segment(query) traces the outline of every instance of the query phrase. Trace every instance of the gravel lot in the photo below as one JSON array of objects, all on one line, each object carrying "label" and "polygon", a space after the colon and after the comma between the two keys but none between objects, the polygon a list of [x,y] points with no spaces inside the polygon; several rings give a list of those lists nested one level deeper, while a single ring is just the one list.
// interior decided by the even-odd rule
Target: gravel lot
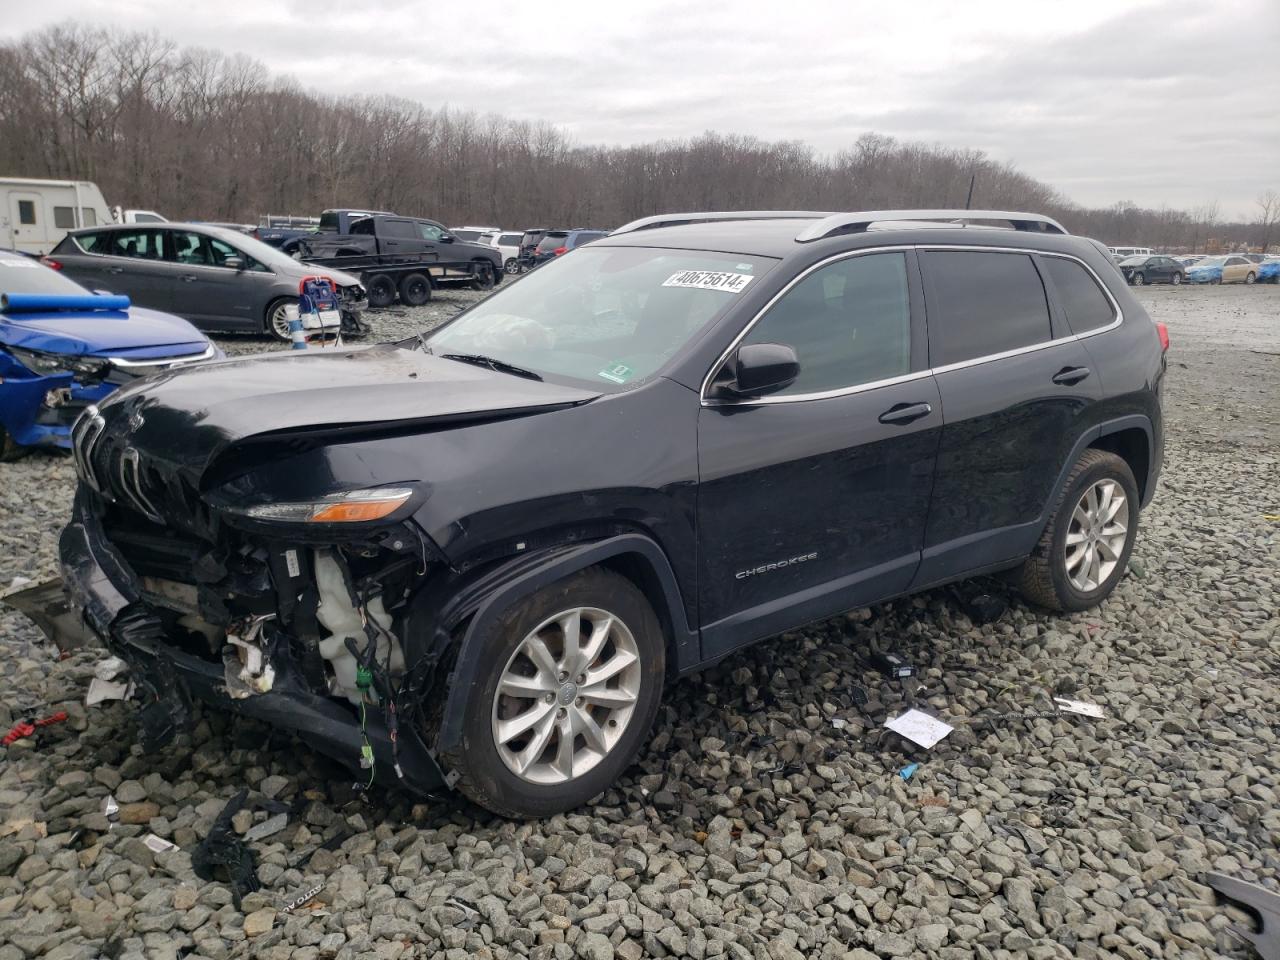
[{"label": "gravel lot", "polygon": [[[187,745],[146,757],[133,745],[135,719],[126,705],[80,706],[98,651],[59,661],[24,619],[0,613],[6,660],[0,682],[0,725],[65,708],[72,718],[0,753],[0,959],[120,957],[444,957],[637,958],[643,955],[746,958],[999,957],[1246,957],[1251,953],[1228,929],[1244,915],[1217,906],[1202,877],[1212,869],[1280,888],[1280,630],[1280,523],[1263,517],[1280,513],[1280,287],[1145,288],[1137,294],[1172,333],[1165,474],[1135,551],[1131,574],[1101,609],[1064,618],[1029,609],[997,583],[967,584],[835,619],[756,648],[669,688],[651,746],[627,778],[589,810],[536,823],[504,823],[457,802],[421,803],[392,789],[355,799],[349,775],[267,727],[206,712]],[[42,455],[0,468],[0,582],[48,574],[74,479],[68,459]],[[292,804],[289,826],[255,846],[263,888],[235,908],[226,885],[196,880],[189,856],[227,799],[247,783],[254,790],[237,830],[268,818],[263,796]],[[863,667],[873,639],[892,643],[920,663],[927,701],[958,728],[933,751],[915,750],[879,726],[903,697]],[[419,310],[374,313],[379,334],[396,335],[448,316],[478,295],[453,292]],[[965,601],[984,590],[1011,603],[998,622],[976,625]],[[1104,704],[1102,721],[1053,714],[1053,693]],[[324,888],[312,906],[287,914],[276,911],[312,885]],[[110,791],[121,805],[121,822],[110,827],[99,807]],[[152,832],[181,849],[155,855],[139,839]],[[230,339],[230,352],[258,350],[263,341]],[[864,684],[872,700],[859,710],[850,693]],[[907,782],[897,772],[910,761],[922,764]]]}]

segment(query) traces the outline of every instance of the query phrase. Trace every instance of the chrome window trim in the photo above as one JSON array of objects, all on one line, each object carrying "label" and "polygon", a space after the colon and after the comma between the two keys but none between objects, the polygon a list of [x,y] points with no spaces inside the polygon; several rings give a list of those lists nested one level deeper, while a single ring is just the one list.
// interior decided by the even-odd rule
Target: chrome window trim
[{"label": "chrome window trim", "polygon": [[[700,404],[704,407],[747,406],[765,405],[828,399],[851,395],[1034,352],[1053,346],[1084,340],[1119,327],[1124,319],[1123,310],[1107,285],[1087,262],[1073,254],[1035,249],[1030,247],[942,244],[897,244],[847,251],[830,256],[810,266],[795,277],[766,303],[751,319],[712,365],[703,380],[700,392]],[[920,252],[943,251],[1011,253],[1057,257],[1073,261],[1083,266],[1104,293],[1115,314],[1111,323],[1080,334],[1072,334],[1019,348],[884,379],[816,393],[753,398],[712,398],[707,395],[712,379],[739,344],[771,308],[799,282],[813,272],[837,261],[867,254],[906,251]]]},{"label": "chrome window trim", "polygon": [[144,360],[130,360],[112,357],[106,358],[112,365],[127,369],[135,369],[149,367],[173,366],[188,363],[192,363],[211,358],[215,353],[215,348],[213,344],[209,344],[202,352],[195,354],[187,354],[170,357]]}]

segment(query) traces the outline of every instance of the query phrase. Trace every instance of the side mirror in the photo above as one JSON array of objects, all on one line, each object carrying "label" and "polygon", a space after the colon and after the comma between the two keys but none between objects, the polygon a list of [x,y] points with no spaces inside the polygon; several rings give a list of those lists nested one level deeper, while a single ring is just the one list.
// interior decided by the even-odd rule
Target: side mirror
[{"label": "side mirror", "polygon": [[728,395],[741,398],[763,395],[784,388],[794,382],[801,369],[794,349],[788,345],[773,343],[761,343],[741,346],[722,372],[730,375],[722,381],[721,388]]},{"label": "side mirror", "polygon": [[455,237],[450,234],[446,233],[441,235],[440,241],[446,243],[451,243],[455,241]]},{"label": "side mirror", "polygon": [[244,269],[245,264],[243,258],[234,256],[224,258],[223,266],[239,271]]}]

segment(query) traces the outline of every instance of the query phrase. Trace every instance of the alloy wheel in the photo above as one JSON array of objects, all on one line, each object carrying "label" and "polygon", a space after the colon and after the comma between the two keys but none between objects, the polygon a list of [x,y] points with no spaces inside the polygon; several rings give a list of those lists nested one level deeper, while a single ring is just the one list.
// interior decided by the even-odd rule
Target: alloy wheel
[{"label": "alloy wheel", "polygon": [[281,302],[273,308],[270,318],[270,327],[274,335],[281,340],[291,340],[290,323],[287,310],[288,302]]},{"label": "alloy wheel", "polygon": [[1112,575],[1122,555],[1128,535],[1128,519],[1127,498],[1123,487],[1113,479],[1102,479],[1093,484],[1083,493],[1072,514],[1064,545],[1066,571],[1071,584],[1082,593],[1090,593],[1099,588]]},{"label": "alloy wheel", "polygon": [[600,608],[576,607],[550,617],[523,638],[501,673],[493,701],[491,729],[499,757],[516,776],[536,784],[556,784],[574,780],[596,765],[618,744],[633,717],[640,692],[642,674],[639,648],[630,629],[616,616]]}]

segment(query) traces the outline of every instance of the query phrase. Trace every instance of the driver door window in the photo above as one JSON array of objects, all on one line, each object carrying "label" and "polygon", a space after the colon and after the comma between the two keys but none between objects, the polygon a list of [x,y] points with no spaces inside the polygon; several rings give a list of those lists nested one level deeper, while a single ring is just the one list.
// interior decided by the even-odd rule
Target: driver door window
[{"label": "driver door window", "polygon": [[418,223],[417,227],[422,239],[429,241],[440,241],[444,233],[440,228],[433,225],[424,223]]},{"label": "driver door window", "polygon": [[750,331],[742,343],[780,343],[793,347],[801,369],[795,382],[773,396],[796,396],[829,392],[901,376],[910,372],[910,309],[905,254],[896,252],[851,257],[831,264],[808,275],[782,296]]}]

